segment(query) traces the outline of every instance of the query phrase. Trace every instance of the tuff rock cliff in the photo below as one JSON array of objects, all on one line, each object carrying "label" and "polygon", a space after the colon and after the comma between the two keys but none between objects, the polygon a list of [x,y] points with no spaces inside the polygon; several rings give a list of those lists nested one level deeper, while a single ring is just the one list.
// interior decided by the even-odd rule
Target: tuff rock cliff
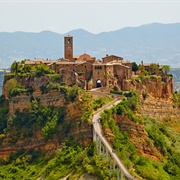
[{"label": "tuff rock cliff", "polygon": [[[41,76],[43,77],[29,78],[25,77],[17,80],[25,89],[30,88],[34,90],[30,93],[22,93],[18,95],[12,97],[8,97],[8,87],[7,87],[9,79],[5,79],[3,91],[4,95],[8,98],[9,104],[9,120],[13,116],[17,110],[24,113],[28,112],[30,105],[31,101],[35,99],[38,100],[40,106],[44,106],[61,107],[66,109],[65,112],[66,112],[63,125],[58,125],[58,130],[59,134],[54,134],[52,138],[47,141],[43,138],[41,129],[38,129],[32,137],[25,137],[21,136],[17,139],[15,139],[16,133],[15,134],[16,129],[14,128],[7,132],[0,146],[0,159],[4,157],[9,155],[10,153],[15,152],[20,149],[40,149],[46,151],[53,151],[69,138],[72,138],[74,142],[86,146],[92,142],[92,126],[91,122],[87,119],[83,121],[81,118],[84,112],[87,111],[90,102],[86,103],[83,93],[77,93],[76,97],[75,97],[74,101],[67,100],[65,93],[58,91],[53,88],[47,92],[42,93],[41,87],[51,81],[50,78]],[[10,124],[10,120],[6,123]]]}]

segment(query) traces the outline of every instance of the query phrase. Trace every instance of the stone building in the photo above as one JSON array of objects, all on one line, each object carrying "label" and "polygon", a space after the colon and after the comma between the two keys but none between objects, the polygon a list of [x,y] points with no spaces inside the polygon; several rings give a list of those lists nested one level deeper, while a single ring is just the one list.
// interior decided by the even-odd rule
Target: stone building
[{"label": "stone building", "polygon": [[48,65],[52,69],[61,76],[61,83],[69,85],[77,85],[88,90],[92,88],[107,87],[112,88],[116,86],[119,89],[123,89],[123,81],[131,78],[132,72],[132,65],[129,61],[125,60],[121,57],[113,55],[106,55],[101,61],[97,61],[95,57],[91,57],[90,55],[85,53],[81,55],[75,56],[73,54],[73,37],[69,35],[64,37],[64,58],[56,60],[41,60],[43,59],[31,61],[31,60],[24,62],[30,65],[35,65],[43,63]]}]

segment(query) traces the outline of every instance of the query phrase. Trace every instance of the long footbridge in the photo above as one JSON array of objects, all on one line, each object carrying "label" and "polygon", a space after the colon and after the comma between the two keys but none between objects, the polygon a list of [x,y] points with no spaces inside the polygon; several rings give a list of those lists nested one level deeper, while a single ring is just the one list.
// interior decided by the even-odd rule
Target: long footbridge
[{"label": "long footbridge", "polygon": [[106,161],[109,163],[110,173],[110,178],[113,174],[114,175],[117,177],[117,180],[125,180],[123,179],[132,180],[138,180],[130,174],[122,163],[118,156],[117,156],[115,152],[104,136],[100,125],[100,113],[107,109],[111,108],[112,106],[118,104],[121,100],[119,99],[117,100],[115,100],[109,104],[108,104],[99,110],[94,113],[93,118],[93,140],[96,144],[96,148],[97,152],[98,153],[102,155],[102,160]]}]

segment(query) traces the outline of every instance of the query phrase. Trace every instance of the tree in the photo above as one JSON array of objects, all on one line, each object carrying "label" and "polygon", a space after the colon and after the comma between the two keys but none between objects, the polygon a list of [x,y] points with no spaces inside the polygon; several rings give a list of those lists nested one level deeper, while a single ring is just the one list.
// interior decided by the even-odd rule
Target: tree
[{"label": "tree", "polygon": [[137,66],[136,62],[132,62],[132,71],[136,72],[138,69],[138,64]]},{"label": "tree", "polygon": [[47,65],[43,64],[40,64],[34,67],[35,68],[36,76],[40,77],[41,76],[45,75],[46,74],[54,74],[55,73],[53,69],[52,71]]},{"label": "tree", "polygon": [[10,72],[14,72],[17,73],[18,67],[18,62],[14,61],[11,66],[10,70],[12,71]]},{"label": "tree", "polygon": [[145,67],[142,65],[140,65],[138,69],[142,71],[143,73],[145,71]]},{"label": "tree", "polygon": [[163,65],[162,68],[163,72],[166,74],[169,72],[170,68],[170,66],[168,65]]},{"label": "tree", "polygon": [[150,65],[150,68],[151,74],[157,74],[158,70],[159,70],[159,66],[157,64],[153,63]]}]

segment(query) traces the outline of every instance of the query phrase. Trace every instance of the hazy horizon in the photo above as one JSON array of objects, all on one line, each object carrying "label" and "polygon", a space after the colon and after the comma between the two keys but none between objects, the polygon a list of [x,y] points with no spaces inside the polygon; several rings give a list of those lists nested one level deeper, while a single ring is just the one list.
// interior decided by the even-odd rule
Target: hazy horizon
[{"label": "hazy horizon", "polygon": [[112,32],[120,30],[126,28],[134,28],[148,25],[155,24],[160,24],[164,25],[171,24],[176,24],[180,23],[180,22],[170,23],[166,23],[154,22],[152,23],[144,24],[135,26],[131,26],[123,27],[118,29],[106,31],[104,31],[97,33],[90,32],[89,30],[81,28],[72,29],[69,31],[62,33],[56,32],[52,30],[45,29],[40,31],[35,32],[29,31],[20,31],[22,30],[18,31],[14,31],[10,32],[11,31],[7,32],[9,31],[3,31],[1,32],[0,30],[0,33],[14,33],[18,32],[31,33],[39,33],[48,31],[51,32],[63,35],[68,33],[72,31],[81,30],[87,31],[88,32],[92,34],[96,34],[94,35],[106,32]]},{"label": "hazy horizon", "polygon": [[113,31],[127,27],[135,27],[140,26],[145,24],[160,23],[167,24],[180,22],[180,15],[179,11],[180,7],[180,1],[144,0],[129,0],[126,1],[122,0],[82,0],[51,0],[53,1],[47,0],[0,0],[0,21],[1,23],[0,32],[14,32],[18,31],[27,32],[41,32],[46,30],[58,33],[63,34],[75,29],[83,29],[89,32],[96,34],[103,32]]}]

